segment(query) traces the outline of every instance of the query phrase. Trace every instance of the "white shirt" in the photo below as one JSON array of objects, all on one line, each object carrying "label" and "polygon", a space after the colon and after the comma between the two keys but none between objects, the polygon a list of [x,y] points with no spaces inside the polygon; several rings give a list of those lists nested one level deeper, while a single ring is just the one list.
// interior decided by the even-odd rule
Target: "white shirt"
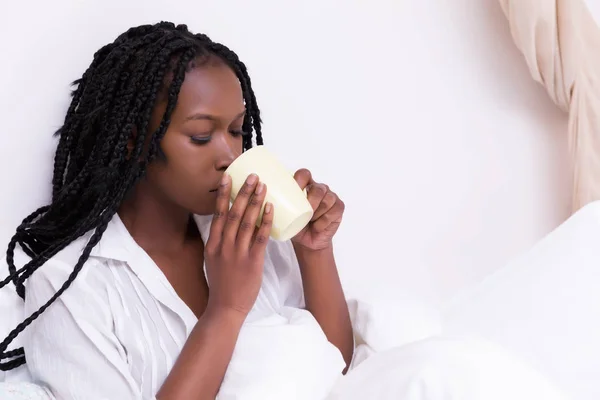
[{"label": "white shirt", "polygon": [[[116,400],[153,399],[168,374],[198,319],[176,293],[160,269],[131,236],[119,218],[115,216],[72,285],[21,335],[27,359],[27,365],[33,381],[47,387],[57,399]],[[322,399],[336,381],[345,365],[339,350],[328,341],[312,314],[302,308],[304,301],[298,263],[290,242],[270,241],[267,247],[262,285],[257,300],[241,331],[218,398],[223,399]],[[25,317],[37,311],[66,281],[90,237],[90,232],[49,260],[26,281]],[[202,238],[208,238],[211,218],[195,216]],[[15,260],[24,260],[25,255],[19,250]]]}]

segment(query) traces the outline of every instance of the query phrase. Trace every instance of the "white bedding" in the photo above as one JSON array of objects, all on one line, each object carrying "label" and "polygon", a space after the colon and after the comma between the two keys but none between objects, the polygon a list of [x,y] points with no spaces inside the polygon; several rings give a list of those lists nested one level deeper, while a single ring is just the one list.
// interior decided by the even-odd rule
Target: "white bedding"
[{"label": "white bedding", "polygon": [[[530,400],[534,399],[555,400],[567,400],[543,376],[499,346],[482,340],[445,337],[416,338],[437,331],[431,320],[414,329],[412,339],[396,330],[398,337],[406,343],[397,347],[385,348],[393,345],[393,335],[378,335],[373,331],[383,319],[372,318],[378,314],[356,313],[356,310],[372,310],[370,306],[361,306],[360,302],[353,302],[353,319],[357,334],[370,351],[363,360],[344,377],[339,372],[344,365],[340,354],[329,346],[323,346],[322,334],[314,319],[291,309],[285,310],[283,318],[264,318],[244,327],[236,348],[236,361],[231,363],[217,400],[393,400]],[[0,399],[33,400],[54,400],[41,388],[29,385],[0,384]],[[405,319],[406,324],[424,322],[421,315],[415,319]],[[302,346],[296,345],[296,338],[302,337]]]},{"label": "white bedding", "polygon": [[497,343],[521,357],[550,379],[575,400],[600,400],[600,202],[594,202],[584,207],[527,252],[451,304],[443,313],[445,331],[452,334],[475,334]]},{"label": "white bedding", "polygon": [[[274,360],[275,352],[265,358],[256,358],[244,368],[244,375],[229,374],[218,399],[222,400],[248,400],[252,399],[271,400],[372,400],[534,400],[567,400],[544,377],[496,345],[479,340],[451,338],[430,338],[373,355],[345,376],[339,379],[328,396],[322,393],[332,382],[330,374],[325,373],[320,381],[306,381],[304,377],[315,377],[315,370],[323,371],[324,364],[304,363],[296,359]],[[27,384],[18,385],[10,384],[3,388],[0,383],[0,399],[27,400],[54,400],[42,388]],[[272,361],[284,368],[279,372],[269,369]],[[270,384],[264,384],[265,380],[258,374],[271,373]],[[285,369],[294,370],[294,374],[285,373]],[[261,351],[257,348],[242,351]],[[280,362],[285,362],[288,366],[282,366]]]},{"label": "white bedding", "polygon": [[[345,377],[340,377],[341,356],[325,345],[313,319],[289,309],[280,319],[259,321],[245,330],[236,352],[240,356],[225,376],[220,400],[272,399],[327,400],[401,399],[406,400],[534,400],[597,399],[600,355],[598,341],[600,326],[598,315],[600,272],[598,265],[600,258],[600,202],[585,207],[533,249],[446,310],[443,322],[436,311],[405,299],[399,302],[382,299],[378,302],[350,301],[350,310],[358,346],[352,369]],[[17,387],[0,385],[0,398],[43,400],[43,391],[25,384]],[[303,346],[298,346],[295,337],[304,336]],[[555,384],[568,393],[560,394]],[[20,397],[16,397],[15,390],[21,390]]]},{"label": "white bedding", "polygon": [[333,392],[326,400],[364,400],[368,399],[387,400],[516,400],[564,400],[568,399],[540,374],[497,345],[481,340],[462,338],[438,337],[420,341],[373,355],[339,381]]}]

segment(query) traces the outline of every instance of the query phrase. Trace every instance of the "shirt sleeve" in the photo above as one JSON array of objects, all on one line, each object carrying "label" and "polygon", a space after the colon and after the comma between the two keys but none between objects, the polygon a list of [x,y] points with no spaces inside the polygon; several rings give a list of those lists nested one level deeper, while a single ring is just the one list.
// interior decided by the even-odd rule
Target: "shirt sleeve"
[{"label": "shirt sleeve", "polygon": [[[133,378],[126,360],[125,350],[113,332],[113,320],[108,300],[107,285],[100,272],[102,265],[93,265],[97,262],[88,261],[70,287],[25,330],[24,345],[27,364],[34,381],[48,388],[58,400],[101,400],[125,400],[142,399],[139,386]],[[26,282],[26,292],[25,311],[27,316],[36,311],[59,290],[73,270],[73,266],[51,259],[37,270]]]}]

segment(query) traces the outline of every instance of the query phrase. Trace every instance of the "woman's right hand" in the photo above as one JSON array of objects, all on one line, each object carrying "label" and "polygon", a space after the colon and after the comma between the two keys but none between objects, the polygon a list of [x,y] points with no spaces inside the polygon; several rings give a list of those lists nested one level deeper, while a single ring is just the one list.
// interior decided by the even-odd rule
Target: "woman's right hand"
[{"label": "woman's right hand", "polygon": [[215,399],[232,356],[244,320],[256,301],[262,282],[264,256],[270,234],[273,216],[273,205],[267,204],[261,225],[257,230],[255,227],[266,192],[266,185],[259,185],[258,178],[254,175],[247,179],[230,209],[231,177],[224,176],[219,188],[216,208],[208,240],[205,246],[205,258],[209,295],[207,308],[190,334],[166,380],[157,394],[156,398],[161,400],[184,399]]},{"label": "woman's right hand", "polygon": [[253,307],[261,287],[265,252],[270,235],[273,217],[273,205],[266,203],[261,226],[256,229],[256,224],[267,189],[255,174],[250,175],[240,190],[230,210],[229,203],[231,188],[231,177],[225,174],[218,190],[215,213],[213,217],[209,238],[205,247],[205,258],[209,288],[209,296],[207,310],[218,313],[233,311],[245,318]]}]

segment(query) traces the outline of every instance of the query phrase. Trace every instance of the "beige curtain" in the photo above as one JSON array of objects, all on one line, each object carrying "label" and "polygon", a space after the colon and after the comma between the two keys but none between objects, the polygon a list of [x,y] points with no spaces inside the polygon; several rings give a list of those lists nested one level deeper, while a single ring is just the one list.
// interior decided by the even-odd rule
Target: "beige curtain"
[{"label": "beige curtain", "polygon": [[582,0],[499,0],[504,12],[508,19],[513,39],[525,58],[534,79],[543,85],[554,102],[563,110],[569,113],[569,145],[574,174],[573,185],[573,212],[592,201],[600,199],[600,31],[591,14]]}]

